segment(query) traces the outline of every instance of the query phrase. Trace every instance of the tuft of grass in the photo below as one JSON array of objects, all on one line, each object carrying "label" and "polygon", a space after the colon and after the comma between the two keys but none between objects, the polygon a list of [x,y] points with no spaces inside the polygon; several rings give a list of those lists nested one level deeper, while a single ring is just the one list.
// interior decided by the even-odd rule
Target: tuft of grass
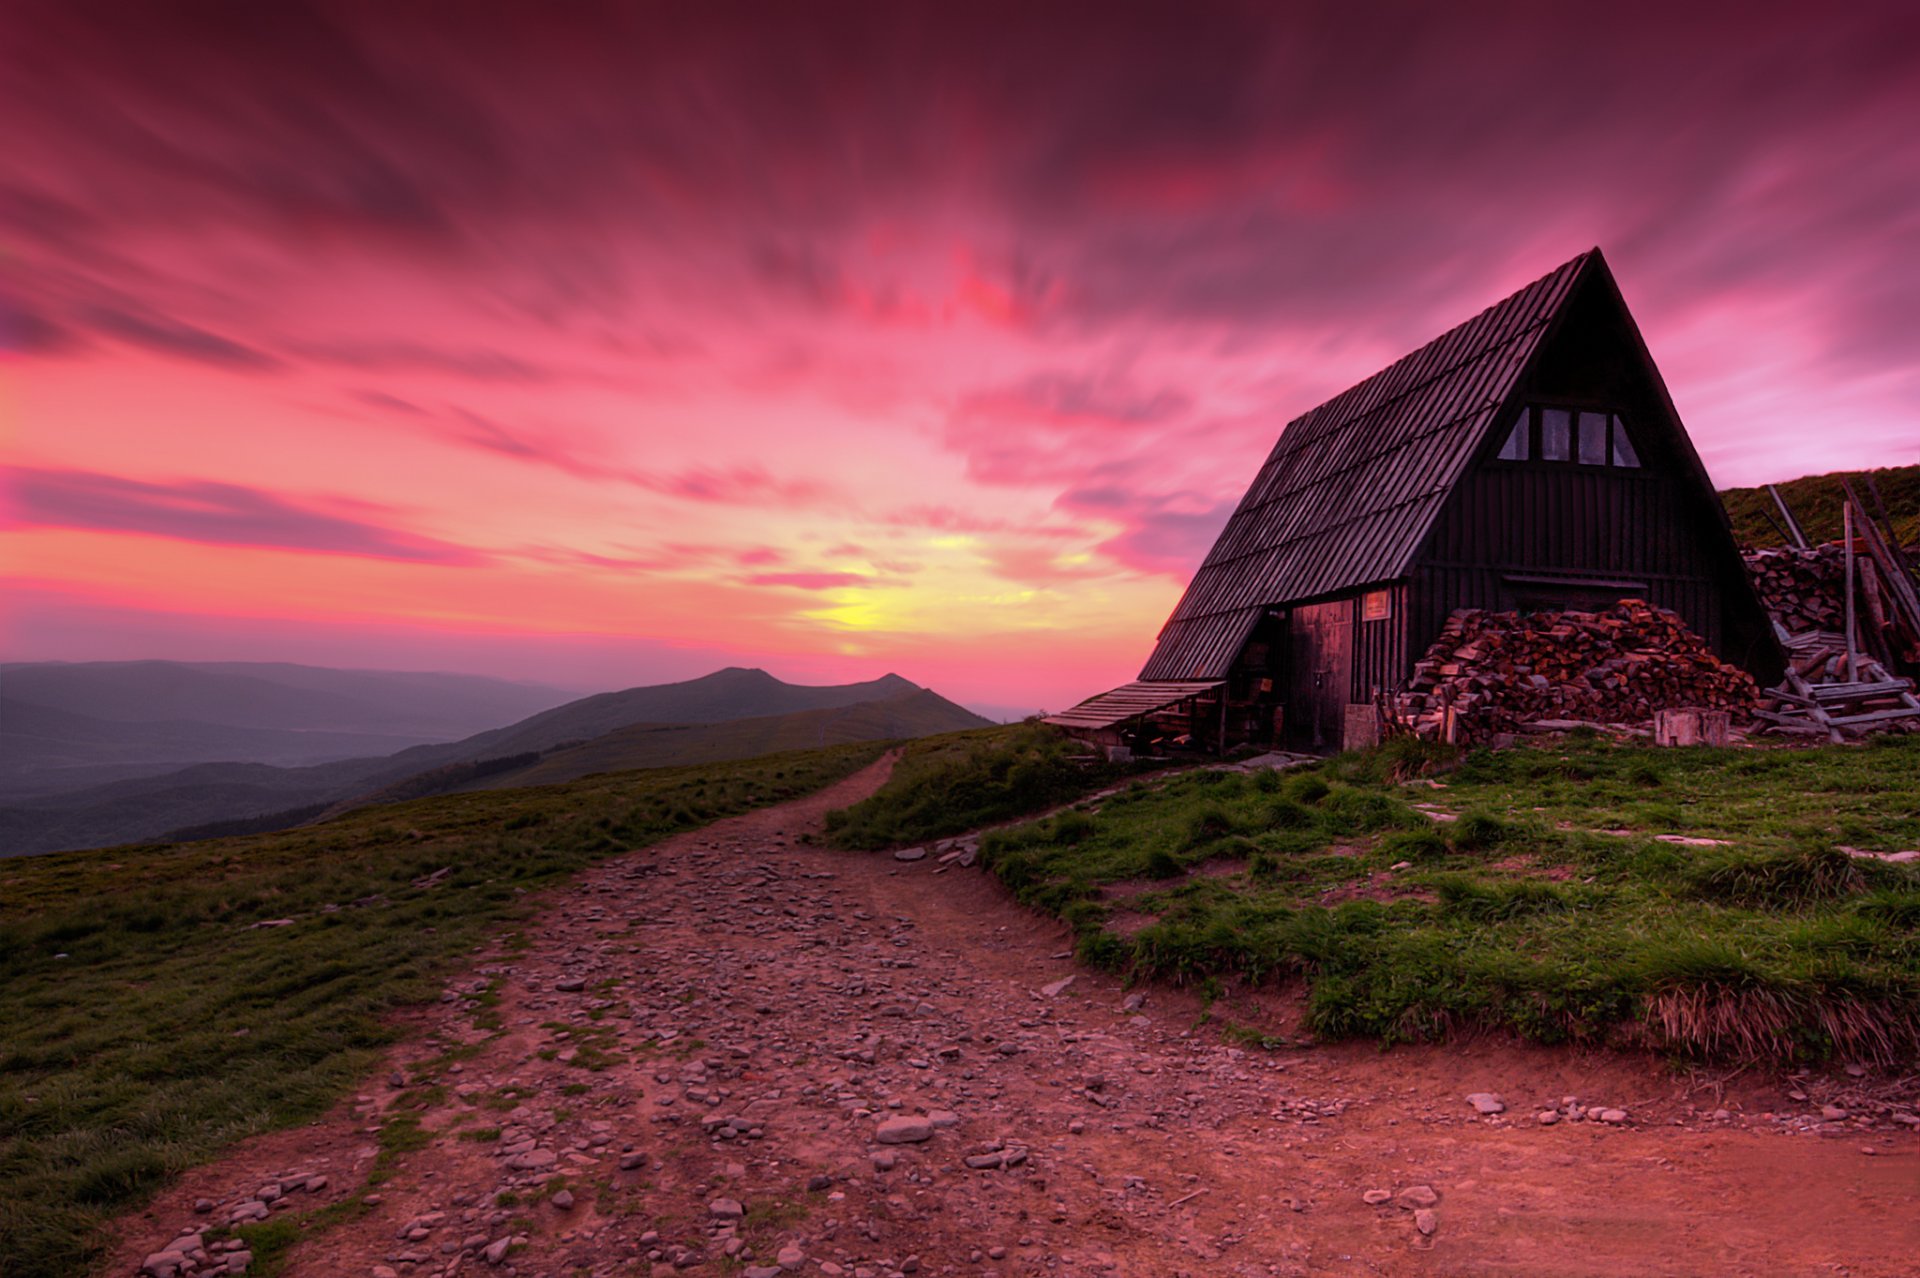
[{"label": "tuft of grass", "polygon": [[1553,884],[1532,880],[1486,880],[1469,874],[1453,873],[1434,877],[1432,884],[1439,893],[1442,916],[1479,921],[1503,921],[1529,914],[1565,910],[1573,907],[1576,897]]},{"label": "tuft of grass", "polygon": [[1431,828],[1393,832],[1380,842],[1379,849],[1382,858],[1392,864],[1403,860],[1416,863],[1440,861],[1451,855],[1453,849],[1439,833]]},{"label": "tuft of grass", "polygon": [[1696,896],[1721,903],[1758,908],[1778,907],[1792,909],[1861,892],[1867,879],[1857,860],[1832,846],[1804,846],[1786,850],[1760,853],[1728,852],[1704,859],[1688,873],[1689,887]]},{"label": "tuft of grass", "polygon": [[1314,827],[1319,819],[1318,814],[1302,803],[1284,797],[1273,800],[1264,810],[1265,823],[1270,829],[1289,830],[1302,830]]},{"label": "tuft of grass", "polygon": [[1282,788],[1282,793],[1286,798],[1299,805],[1312,806],[1319,804],[1330,792],[1330,785],[1317,771],[1297,772],[1288,778]]},{"label": "tuft of grass", "polygon": [[1225,807],[1217,802],[1208,802],[1188,816],[1186,829],[1185,846],[1189,849],[1198,849],[1237,832],[1238,823]]},{"label": "tuft of grass", "polygon": [[1083,842],[1094,835],[1098,829],[1097,821],[1089,814],[1075,810],[1069,810],[1058,815],[1052,822],[1050,837],[1054,843],[1069,846]]},{"label": "tuft of grass", "polygon": [[1187,871],[1184,863],[1175,855],[1163,849],[1157,849],[1149,854],[1145,868],[1146,877],[1157,879],[1168,879],[1180,877]]},{"label": "tuft of grass", "polygon": [[1459,817],[1448,831],[1449,838],[1455,848],[1463,852],[1476,852],[1489,850],[1506,841],[1510,833],[1509,827],[1499,819],[1483,812],[1469,812]]},{"label": "tuft of grass", "polygon": [[1392,828],[1416,829],[1429,825],[1430,821],[1402,801],[1378,790],[1339,785],[1331,789],[1320,805],[1324,820],[1335,833],[1345,835],[1376,832]]}]

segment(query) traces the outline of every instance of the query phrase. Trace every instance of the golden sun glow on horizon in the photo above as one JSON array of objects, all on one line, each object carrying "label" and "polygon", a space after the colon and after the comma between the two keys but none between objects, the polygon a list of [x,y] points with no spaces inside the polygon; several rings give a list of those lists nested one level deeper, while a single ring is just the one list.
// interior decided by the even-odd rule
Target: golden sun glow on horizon
[{"label": "golden sun glow on horizon", "polygon": [[[453,25],[400,5],[349,14],[133,6],[116,22],[49,4],[0,53],[9,168],[0,205],[1,642],[5,659],[250,658],[490,671],[591,686],[660,681],[733,663],[826,681],[871,677],[873,661],[960,698],[1059,707],[1129,677],[1284,423],[1589,246],[1603,245],[1713,478],[1730,485],[1920,457],[1910,321],[1920,297],[1898,211],[1920,206],[1920,78],[1885,56],[1914,24],[1862,6],[1809,21],[1769,12],[1733,31],[1699,14],[1626,15],[1598,30],[1550,7],[1482,27],[1415,6],[1385,49],[1360,11],[1334,13],[1308,42],[1280,14],[1202,4],[1121,8],[1090,25],[1066,8],[1023,12],[1017,33],[965,7],[765,12],[748,28],[700,7],[639,39],[619,10],[490,10]],[[1587,77],[1545,131],[1521,67],[1557,66],[1577,33]],[[1755,100],[1747,85],[1764,66],[1783,92]]]}]

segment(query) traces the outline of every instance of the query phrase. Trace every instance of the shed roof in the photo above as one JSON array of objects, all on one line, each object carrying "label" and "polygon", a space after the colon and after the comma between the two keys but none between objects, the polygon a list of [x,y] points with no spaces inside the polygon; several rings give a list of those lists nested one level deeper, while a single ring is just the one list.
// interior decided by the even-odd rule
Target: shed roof
[{"label": "shed roof", "polygon": [[1064,727],[1091,729],[1106,728],[1221,687],[1223,680],[1134,682],[1088,699],[1068,710],[1044,718],[1043,722]]},{"label": "shed roof", "polygon": [[1265,608],[1403,577],[1426,533],[1583,272],[1600,257],[1596,248],[1582,254],[1341,394],[1289,423],[1165,626],[1141,676],[1145,681],[1223,677]]}]

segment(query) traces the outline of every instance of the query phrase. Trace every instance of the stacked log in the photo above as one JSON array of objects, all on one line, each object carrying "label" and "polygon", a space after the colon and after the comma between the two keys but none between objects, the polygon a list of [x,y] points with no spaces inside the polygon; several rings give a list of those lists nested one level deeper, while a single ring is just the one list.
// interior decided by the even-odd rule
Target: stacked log
[{"label": "stacked log", "polygon": [[[1845,545],[1838,542],[1803,549],[1777,548],[1744,552],[1746,569],[1764,605],[1785,634],[1844,633],[1846,624]],[[1864,537],[1857,545],[1854,566],[1856,582],[1856,636],[1875,654],[1892,664],[1920,665],[1920,617],[1911,616],[1912,595],[1903,600],[1899,581],[1888,581],[1867,551]],[[1904,575],[1905,569],[1890,563],[1891,569]]]},{"label": "stacked log", "polygon": [[1659,710],[1685,708],[1730,711],[1737,719],[1751,716],[1759,691],[1746,672],[1721,662],[1675,613],[1637,600],[1626,600],[1601,612],[1520,613],[1462,609],[1452,615],[1434,643],[1415,666],[1407,687],[1389,699],[1387,718],[1419,737],[1478,743],[1534,723],[1575,722],[1645,726]]},{"label": "stacked log", "polygon": [[1776,548],[1745,552],[1744,558],[1749,576],[1767,610],[1789,634],[1813,631],[1841,631],[1844,626],[1844,548],[1837,542],[1805,549]]}]

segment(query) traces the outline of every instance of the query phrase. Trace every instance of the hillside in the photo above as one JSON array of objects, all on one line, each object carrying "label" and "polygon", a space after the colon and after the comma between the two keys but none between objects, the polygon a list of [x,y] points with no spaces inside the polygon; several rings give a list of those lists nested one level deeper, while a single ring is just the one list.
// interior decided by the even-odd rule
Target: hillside
[{"label": "hillside", "polygon": [[[1873,477],[1903,545],[1920,545],[1920,464],[1863,471],[1806,476],[1776,485],[1812,542],[1836,540],[1842,535],[1842,481],[1863,473]],[[1764,487],[1725,489],[1721,494],[1738,541],[1745,546],[1763,547],[1787,544],[1771,520],[1779,518],[1771,498]],[[1871,497],[1860,484],[1855,485],[1863,500],[1871,504]]]},{"label": "hillside", "polygon": [[560,690],[474,676],[402,672],[338,670],[277,663],[136,662],[0,664],[0,797],[19,799],[75,791],[206,763],[259,763],[290,767],[392,754],[417,745],[452,741],[519,720],[566,700]]},{"label": "hillside", "polygon": [[883,747],[869,744],[742,762],[634,773],[533,790],[467,795],[365,812],[312,828],[177,847],[130,847],[0,862],[0,1274],[76,1278],[95,1269],[103,1224],[174,1174],[251,1134],[316,1118],[352,1089],[399,1028],[393,1009],[429,1002],[473,947],[524,926],[532,892],[594,862],[712,820],[814,792],[871,763]]},{"label": "hillside", "polygon": [[[590,696],[458,741],[417,746],[391,754],[343,759],[301,768],[227,762],[204,763],[162,774],[131,777],[59,794],[16,794],[0,811],[0,857],[171,837],[178,832],[283,814],[285,825],[375,802],[390,802],[487,785],[536,784],[595,771],[750,757],[781,749],[978,727],[985,721],[894,674],[854,685],[811,686],[787,684],[760,670],[729,669],[695,680]],[[645,725],[644,739],[604,745],[525,780],[508,780],[512,769],[527,771],[555,752],[593,746],[608,733]],[[894,700],[902,706],[830,719],[831,711]],[[694,725],[739,725],[758,704],[758,724],[701,732]],[[795,714],[823,716],[803,723],[770,723]]]},{"label": "hillside", "polygon": [[523,718],[565,701],[568,694],[558,689],[476,676],[437,673],[345,670],[277,663],[191,663],[164,661],[76,663],[13,663],[0,665],[0,684],[8,698],[113,721],[140,722],[187,720],[251,728],[399,735],[441,740],[455,739]]},{"label": "hillside", "polygon": [[866,741],[911,739],[992,725],[989,721],[925,688],[895,696],[846,706],[704,725],[636,724],[574,747],[554,751],[532,766],[485,779],[484,787],[493,789],[567,781],[601,772],[697,764]]},{"label": "hillside", "polygon": [[385,756],[426,742],[414,737],[361,733],[250,728],[191,720],[129,722],[106,719],[0,696],[0,794],[9,799],[39,798],[178,770],[185,766],[243,760],[285,767],[297,767],[346,759]]},{"label": "hillside", "polygon": [[919,686],[893,673],[864,683],[825,686],[789,685],[763,670],[732,667],[687,682],[632,688],[575,700],[495,731],[481,733],[461,743],[461,760],[550,750],[557,746],[587,741],[636,724],[709,724],[854,705],[920,691]]}]

